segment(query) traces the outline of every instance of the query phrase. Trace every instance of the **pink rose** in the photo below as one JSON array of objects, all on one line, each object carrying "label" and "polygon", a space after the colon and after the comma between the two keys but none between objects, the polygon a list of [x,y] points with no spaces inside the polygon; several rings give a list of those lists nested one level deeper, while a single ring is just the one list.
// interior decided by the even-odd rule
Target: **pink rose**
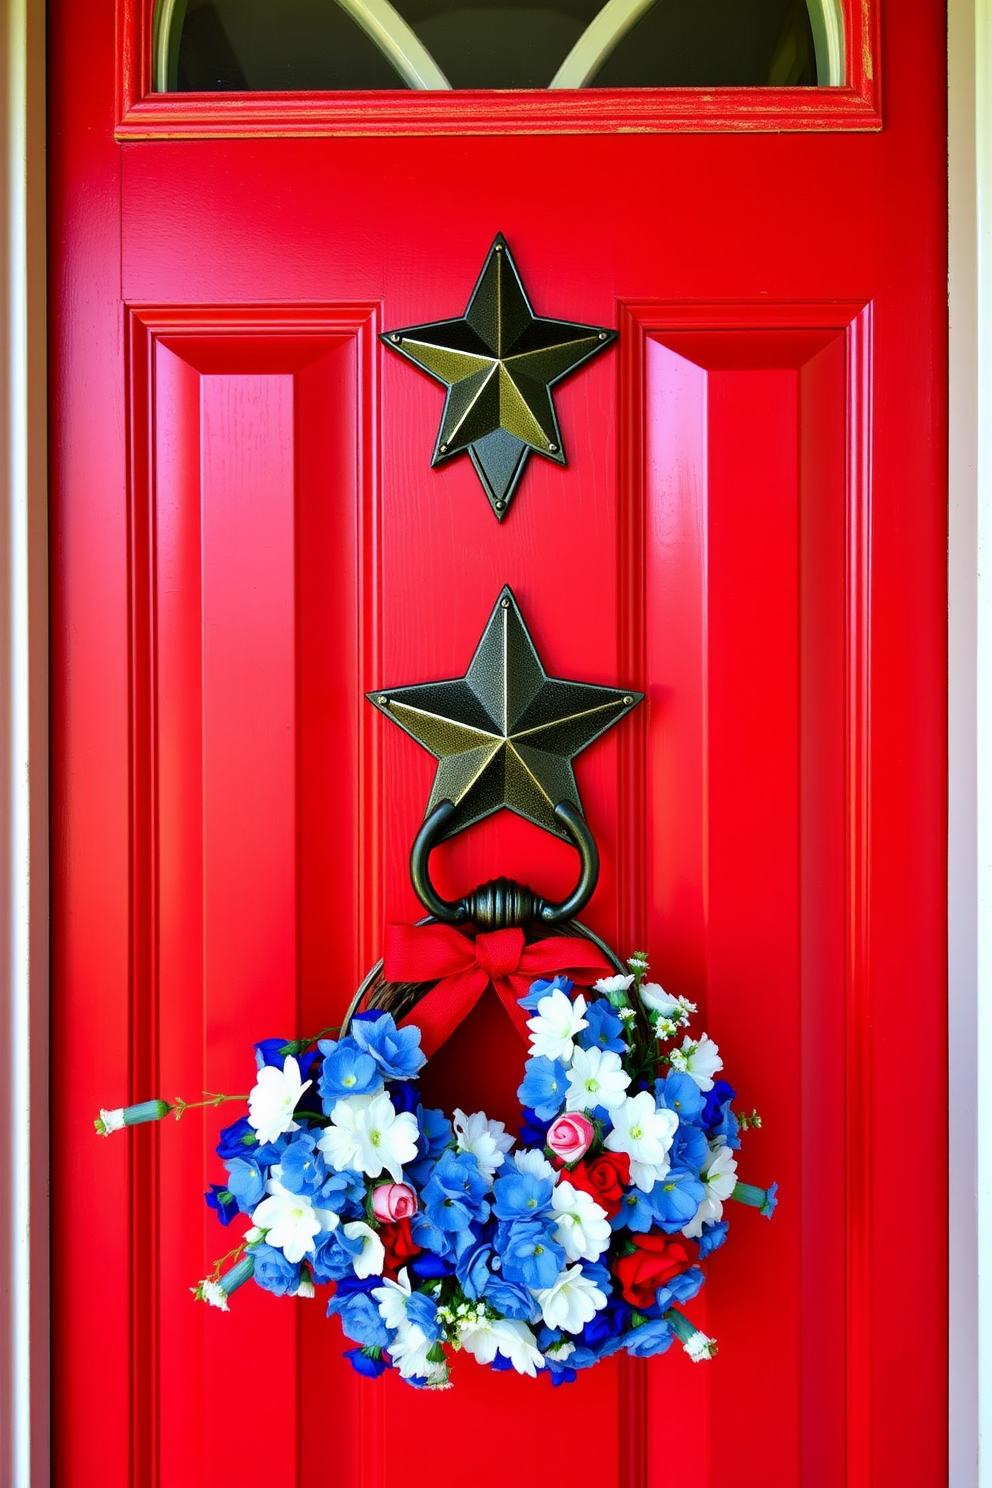
[{"label": "pink rose", "polygon": [[375,1188],[372,1198],[373,1213],[381,1221],[390,1223],[409,1218],[417,1212],[418,1204],[415,1192],[409,1185],[401,1183],[386,1183]]},{"label": "pink rose", "polygon": [[581,1158],[589,1148],[594,1138],[594,1128],[588,1119],[579,1114],[563,1114],[556,1119],[549,1129],[546,1138],[547,1144],[555,1155],[564,1163],[574,1162]]}]

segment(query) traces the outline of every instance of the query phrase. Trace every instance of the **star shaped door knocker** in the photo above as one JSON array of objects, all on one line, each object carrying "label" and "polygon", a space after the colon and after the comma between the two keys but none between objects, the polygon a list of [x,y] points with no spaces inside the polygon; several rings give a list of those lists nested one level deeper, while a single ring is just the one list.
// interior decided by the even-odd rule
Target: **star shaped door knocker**
[{"label": "star shaped door knocker", "polygon": [[593,684],[550,678],[546,673],[509,587],[503,588],[464,678],[387,689],[367,695],[369,700],[439,760],[426,816],[445,800],[455,805],[437,840],[450,836],[504,807],[567,841],[570,837],[555,809],[562,802],[582,812],[571,760],[641,701],[643,694]]},{"label": "star shaped door knocker", "polygon": [[505,516],[531,450],[564,467],[567,461],[550,388],[617,338],[613,329],[535,316],[504,237],[497,234],[463,317],[385,332],[380,339],[449,389],[431,463],[435,466],[467,450],[498,520]]}]

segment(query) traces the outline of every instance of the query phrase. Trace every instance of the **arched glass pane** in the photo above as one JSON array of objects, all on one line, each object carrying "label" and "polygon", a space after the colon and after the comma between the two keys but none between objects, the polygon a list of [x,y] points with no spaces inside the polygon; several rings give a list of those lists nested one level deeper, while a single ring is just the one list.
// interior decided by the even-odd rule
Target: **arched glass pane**
[{"label": "arched glass pane", "polygon": [[296,0],[159,0],[156,87],[166,91],[257,91],[428,88],[482,88],[808,86],[840,79],[828,76],[830,40],[837,51],[837,0],[541,0]]}]

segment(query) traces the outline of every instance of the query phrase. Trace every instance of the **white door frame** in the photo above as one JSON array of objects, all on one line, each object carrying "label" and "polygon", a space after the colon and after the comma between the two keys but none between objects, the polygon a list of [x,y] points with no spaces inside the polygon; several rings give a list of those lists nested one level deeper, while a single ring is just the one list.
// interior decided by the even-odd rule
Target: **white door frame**
[{"label": "white door frame", "polygon": [[0,0],[0,1190],[0,1485],[4,1488],[41,1488],[49,1482],[48,1253],[48,634],[47,555],[44,0]]},{"label": "white door frame", "polygon": [[[44,0],[0,0],[0,1488],[46,1488],[49,1482],[47,1120],[48,1098],[48,875],[47,550],[45,233]],[[949,0],[950,286],[949,922],[951,1147],[950,1488],[992,1488],[992,1450],[980,1452],[981,1441],[992,1442],[992,0]],[[921,1069],[925,1067],[926,1029],[920,1029]]]}]

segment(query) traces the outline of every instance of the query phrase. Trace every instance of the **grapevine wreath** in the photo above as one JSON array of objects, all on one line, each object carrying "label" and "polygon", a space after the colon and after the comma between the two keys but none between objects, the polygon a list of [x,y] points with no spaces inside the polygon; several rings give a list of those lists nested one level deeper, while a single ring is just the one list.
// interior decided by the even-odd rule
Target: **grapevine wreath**
[{"label": "grapevine wreath", "polygon": [[[495,880],[454,904],[439,898],[427,864],[434,843],[499,806],[445,794],[442,768],[410,861],[413,884],[430,913],[427,922],[389,927],[384,956],[358,990],[335,1038],[265,1039],[255,1045],[256,1077],[244,1114],[222,1130],[217,1151],[227,1173],[205,1196],[224,1227],[248,1220],[238,1243],[193,1290],[198,1299],[227,1312],[232,1295],[249,1281],[279,1296],[313,1297],[317,1287],[330,1289],[327,1313],[339,1317],[353,1368],[371,1379],[393,1369],[413,1387],[446,1387],[452,1352],[463,1350],[485,1366],[563,1382],[621,1350],[640,1358],[664,1353],[676,1338],[694,1361],[708,1359],[716,1346],[683,1311],[705,1282],[704,1261],[728,1237],[724,1206],[731,1198],[772,1215],[777,1187],[757,1188],[736,1177],[742,1130],[760,1125],[757,1113],[736,1114],[717,1044],[691,1026],[696,1005],[650,981],[647,955],[636,953],[625,964],[575,917],[595,886],[599,860],[575,794],[557,802],[549,829],[572,839],[582,858],[582,878],[570,898],[554,905],[513,881]],[[516,1135],[484,1113],[431,1109],[421,1099],[419,1079],[430,1057],[491,986],[524,1041],[518,1095],[523,1120]],[[398,709],[406,694],[430,691],[436,716],[454,717],[458,695],[443,692],[469,682],[495,627],[505,669],[538,660],[511,594],[504,589],[465,679],[373,695],[377,705],[415,733]],[[102,1134],[190,1110],[188,1102],[157,1100],[99,1113],[96,1128]],[[628,709],[638,697],[543,677],[549,687],[615,696]],[[570,737],[568,759],[609,724],[597,719],[594,733]],[[504,707],[502,745],[511,750],[513,719]],[[550,729],[561,725],[561,697],[552,699]],[[206,1107],[244,1098],[217,1094],[195,1104]],[[530,689],[528,731],[535,735],[534,696]],[[431,747],[444,762],[435,727]]]}]

